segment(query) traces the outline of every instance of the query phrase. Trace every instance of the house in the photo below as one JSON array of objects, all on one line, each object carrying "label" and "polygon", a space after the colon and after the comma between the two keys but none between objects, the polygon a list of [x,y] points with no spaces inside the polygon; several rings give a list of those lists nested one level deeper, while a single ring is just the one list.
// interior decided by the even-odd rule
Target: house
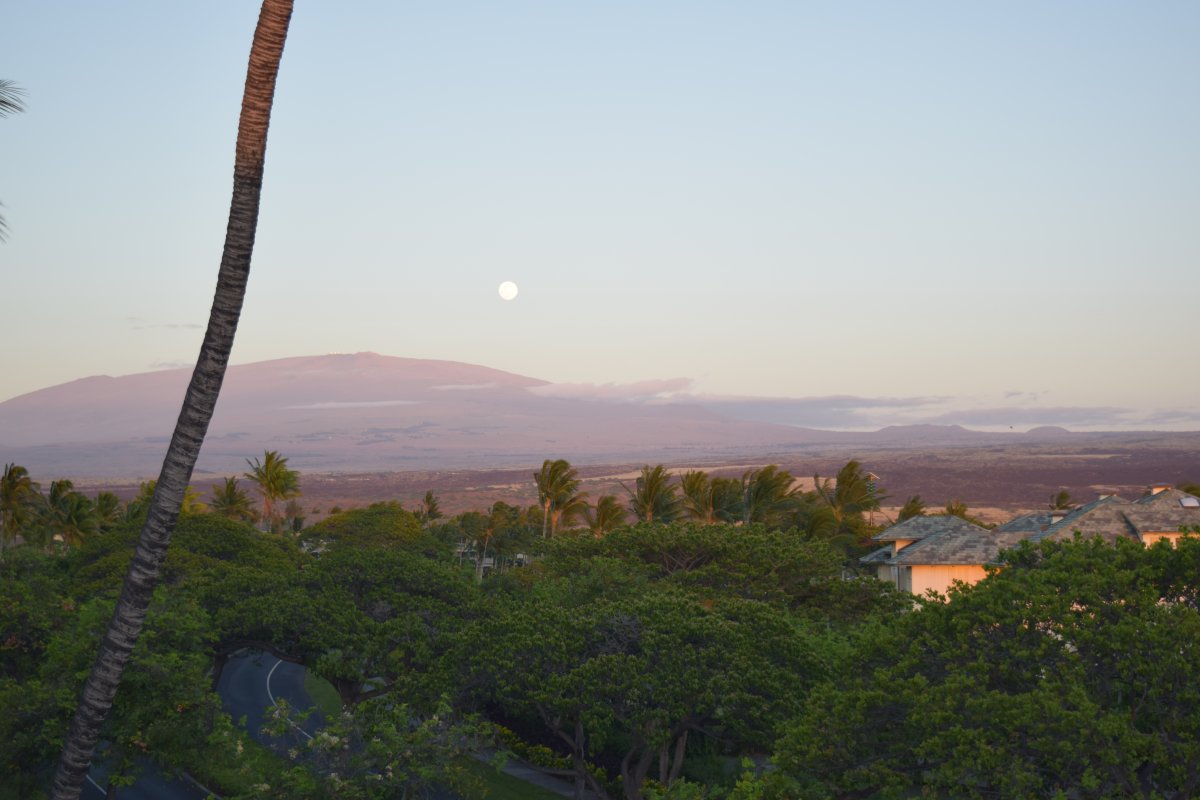
[{"label": "house", "polygon": [[944,594],[955,581],[974,583],[986,576],[985,566],[995,561],[1001,550],[1025,538],[1023,534],[1009,534],[990,531],[958,517],[949,515],[915,516],[889,528],[873,539],[888,545],[862,559],[863,563],[875,566],[877,576],[915,594],[923,594],[930,589]]},{"label": "house", "polygon": [[1200,498],[1157,483],[1136,500],[1130,501],[1109,493],[1074,509],[1037,512],[1021,515],[991,530],[950,515],[913,517],[882,532],[873,539],[886,545],[859,560],[866,566],[875,567],[877,578],[894,583],[898,588],[920,595],[932,590],[944,595],[956,580],[970,585],[986,577],[987,567],[998,564],[1000,552],[1024,541],[1064,540],[1079,534],[1113,543],[1120,538],[1134,539],[1148,546],[1165,539],[1174,543],[1189,530],[1200,530]]},{"label": "house", "polygon": [[1031,541],[1071,539],[1077,531],[1086,537],[1099,537],[1112,544],[1117,538],[1129,538],[1137,540],[1148,546],[1164,538],[1174,542],[1183,535],[1182,530],[1200,526],[1200,498],[1163,485],[1152,485],[1144,495],[1133,501],[1127,501],[1115,495],[1103,495],[1095,501],[1075,509],[1061,520],[1052,524],[1045,530],[1030,537]]}]

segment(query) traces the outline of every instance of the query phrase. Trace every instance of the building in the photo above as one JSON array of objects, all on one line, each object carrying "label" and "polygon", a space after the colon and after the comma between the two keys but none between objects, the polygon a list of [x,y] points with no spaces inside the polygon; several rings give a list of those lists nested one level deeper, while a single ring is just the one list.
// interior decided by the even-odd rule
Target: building
[{"label": "building", "polygon": [[894,583],[898,588],[920,595],[931,590],[944,595],[955,582],[973,584],[986,577],[988,567],[998,565],[1001,552],[1024,541],[1064,540],[1079,534],[1113,543],[1119,538],[1135,539],[1148,546],[1161,540],[1176,541],[1188,531],[1200,531],[1200,499],[1165,485],[1155,484],[1139,499],[1130,502],[1116,495],[1100,495],[1096,500],[1073,509],[1024,514],[990,530],[953,516],[945,515],[915,517],[885,529],[873,539],[886,545],[859,560],[865,565],[875,567],[877,578]]}]

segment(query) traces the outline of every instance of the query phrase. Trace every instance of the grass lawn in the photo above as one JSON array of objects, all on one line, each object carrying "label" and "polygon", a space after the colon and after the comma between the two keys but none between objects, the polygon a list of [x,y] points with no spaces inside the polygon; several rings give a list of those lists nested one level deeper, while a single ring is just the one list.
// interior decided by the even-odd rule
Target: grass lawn
[{"label": "grass lawn", "polygon": [[487,800],[562,800],[562,796],[500,772],[490,765],[471,758],[464,767],[484,783],[487,789]]},{"label": "grass lawn", "polygon": [[331,684],[317,675],[311,670],[305,670],[304,688],[320,713],[324,718],[329,719],[336,717],[341,712],[342,704],[340,696]]}]

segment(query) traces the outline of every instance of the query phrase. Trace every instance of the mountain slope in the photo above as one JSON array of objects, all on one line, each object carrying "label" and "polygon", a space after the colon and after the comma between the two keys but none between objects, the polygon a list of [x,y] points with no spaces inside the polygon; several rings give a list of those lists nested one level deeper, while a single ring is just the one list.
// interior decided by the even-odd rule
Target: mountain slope
[{"label": "mountain slope", "polygon": [[[744,450],[796,446],[827,439],[827,433],[730,418],[690,404],[654,405],[544,396],[530,390],[547,382],[489,368],[455,362],[400,358],[363,353],[282,359],[230,367],[197,471],[240,472],[247,458],[275,448],[290,457],[292,466],[312,471],[389,470],[529,464],[548,457],[565,457],[580,463],[733,454]],[[190,373],[185,369],[115,377],[89,377],[0,402],[0,453],[39,474],[151,476],[157,469]]]}]

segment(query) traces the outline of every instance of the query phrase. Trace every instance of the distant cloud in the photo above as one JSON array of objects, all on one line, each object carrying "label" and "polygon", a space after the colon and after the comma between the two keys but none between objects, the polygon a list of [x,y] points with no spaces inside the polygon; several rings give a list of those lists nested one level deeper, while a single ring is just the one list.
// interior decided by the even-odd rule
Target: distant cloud
[{"label": "distant cloud", "polygon": [[689,378],[676,378],[652,380],[624,384],[610,383],[605,384],[579,383],[572,384],[564,383],[543,385],[529,388],[530,392],[543,397],[606,400],[630,402],[658,400],[684,392],[692,386],[693,381]]},{"label": "distant cloud", "polygon": [[809,409],[820,408],[858,409],[863,408],[905,408],[929,406],[945,402],[951,398],[943,396],[889,397],[867,397],[848,395],[833,395],[792,398],[697,395],[693,399],[706,405],[727,404],[731,405],[748,404],[760,407],[799,408]]},{"label": "distant cloud", "polygon": [[496,383],[492,382],[487,383],[469,384],[449,384],[435,385],[429,388],[435,390],[443,391],[462,390],[484,390],[496,387]]},{"label": "distant cloud", "polygon": [[422,401],[404,400],[384,400],[380,401],[339,401],[321,402],[299,405],[287,406],[283,407],[288,410],[311,410],[334,409],[367,408],[414,405],[418,404]]},{"label": "distant cloud", "polygon": [[834,429],[872,429],[910,421],[907,417],[923,410],[942,409],[949,398],[937,396],[897,397],[864,397],[848,395],[835,395],[789,398],[690,394],[693,380],[681,377],[624,384],[554,384],[530,388],[530,393],[548,397],[656,404],[683,404],[699,406],[721,415],[737,419],[802,427]]},{"label": "distant cloud", "polygon": [[1006,400],[1015,400],[1023,402],[1036,402],[1047,392],[1043,391],[1034,391],[1012,390],[1004,393],[1002,397]]},{"label": "distant cloud", "polygon": [[148,369],[153,370],[165,370],[180,369],[194,366],[194,362],[182,361],[165,361],[161,362],[153,362],[148,365]]},{"label": "distant cloud", "polygon": [[1162,425],[1175,429],[1182,425],[1189,425],[1200,428],[1200,409],[1167,409],[1165,410],[1157,410],[1142,417],[1143,422],[1149,425]]},{"label": "distant cloud", "polygon": [[867,397],[852,395],[830,395],[799,397],[761,397],[691,394],[692,381],[686,377],[624,384],[552,384],[529,389],[533,394],[549,397],[650,404],[684,404],[701,407],[727,418],[827,430],[854,430],[871,431],[894,425],[956,425],[979,429],[1026,429],[1042,426],[1057,426],[1080,430],[1200,429],[1200,409],[1141,410],[1115,406],[1039,406],[1038,401],[1046,391],[1013,390],[997,394],[993,406],[971,407],[967,398],[940,395]]},{"label": "distant cloud", "polygon": [[714,412],[740,419],[802,427],[830,429],[874,429],[891,424],[903,424],[908,422],[923,409],[940,406],[950,398],[935,396],[893,397],[864,397],[848,395],[833,395],[793,398],[770,398],[703,396],[676,399],[698,404]]},{"label": "distant cloud", "polygon": [[1047,408],[1025,407],[976,408],[947,411],[924,420],[939,425],[959,425],[983,427],[1058,425],[1066,427],[1107,428],[1119,431],[1141,423],[1146,418],[1132,409],[1094,405],[1059,405]]}]

